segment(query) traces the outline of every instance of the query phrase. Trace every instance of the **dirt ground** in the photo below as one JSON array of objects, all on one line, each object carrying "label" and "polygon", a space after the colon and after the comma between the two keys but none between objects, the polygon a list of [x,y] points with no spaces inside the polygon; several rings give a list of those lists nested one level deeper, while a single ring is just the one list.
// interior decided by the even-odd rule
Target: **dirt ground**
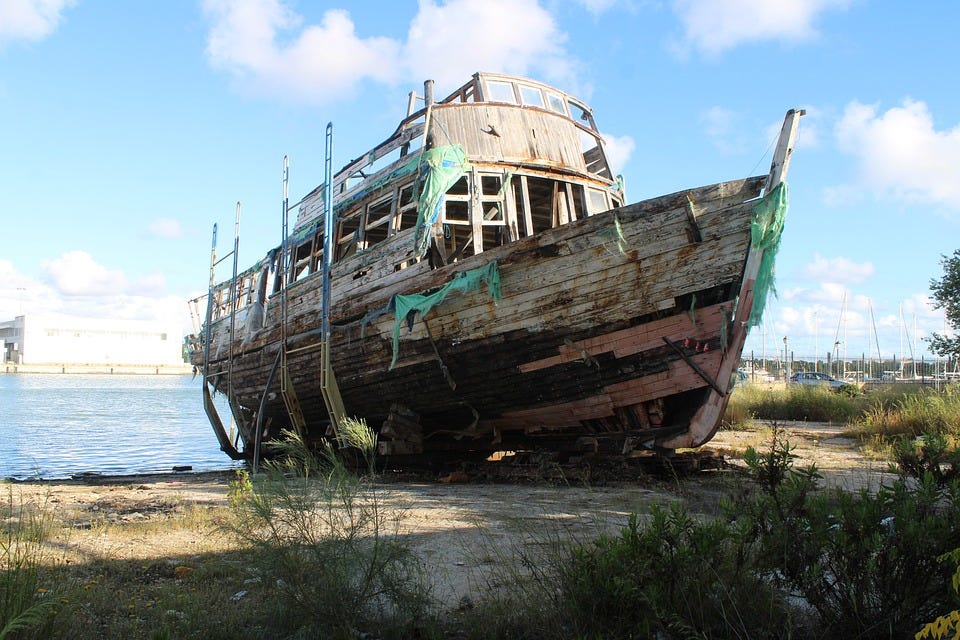
[{"label": "dirt ground", "polygon": [[[598,481],[559,481],[548,476],[515,483],[492,483],[466,477],[460,482],[409,480],[384,482],[382,496],[400,515],[400,529],[429,569],[438,597],[454,606],[477,591],[517,549],[532,549],[557,536],[594,537],[598,531],[612,531],[626,523],[631,513],[644,512],[652,502],[686,501],[694,511],[714,514],[720,495],[738,483],[748,483],[742,473],[742,453],[751,445],[762,449],[770,440],[771,430],[760,426],[754,431],[721,431],[706,447],[724,456],[729,468],[671,477],[643,475]],[[223,550],[233,546],[229,536],[206,524],[166,526],[195,507],[226,507],[230,473],[207,473],[7,484],[14,504],[35,502],[47,504],[63,523],[63,531],[53,537],[79,562],[86,558],[136,559],[149,562]],[[788,423],[783,425],[798,457],[797,465],[816,463],[828,484],[847,488],[874,487],[890,479],[885,462],[869,460],[861,454],[856,440],[842,436],[842,428],[820,423]]]}]

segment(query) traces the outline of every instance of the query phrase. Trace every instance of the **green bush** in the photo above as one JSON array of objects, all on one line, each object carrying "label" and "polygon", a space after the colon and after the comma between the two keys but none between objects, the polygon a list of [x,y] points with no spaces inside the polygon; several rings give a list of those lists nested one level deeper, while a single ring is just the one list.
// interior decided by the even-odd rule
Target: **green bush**
[{"label": "green bush", "polygon": [[668,509],[654,506],[648,523],[644,524],[634,515],[618,537],[601,537],[593,546],[577,549],[561,579],[562,609],[570,618],[570,637],[629,638],[671,637],[724,638],[789,637],[789,620],[783,598],[750,567],[751,548],[736,537],[722,520],[698,521],[676,503]]},{"label": "green bush", "polygon": [[[757,543],[756,568],[776,585],[803,598],[817,613],[819,634],[830,637],[903,638],[944,608],[946,597],[941,588],[949,573],[937,558],[960,544],[960,488],[956,483],[940,485],[929,472],[918,481],[898,480],[873,495],[864,490],[853,494],[839,489],[818,492],[816,469],[794,470],[789,455],[758,457],[757,478],[764,490],[751,499],[727,507],[742,535]],[[789,445],[780,445],[781,449],[789,453]],[[779,477],[779,483],[768,480]]]},{"label": "green bush", "polygon": [[8,490],[6,503],[0,506],[0,640],[22,636],[26,631],[41,629],[49,624],[55,601],[54,595],[41,586],[40,569],[44,561],[45,509],[14,502],[12,491]]},{"label": "green bush", "polygon": [[960,449],[952,447],[948,437],[940,433],[926,433],[919,442],[911,438],[903,438],[895,442],[892,448],[896,470],[902,477],[920,479],[929,474],[938,485],[943,485],[960,477]]},{"label": "green bush", "polygon": [[[265,464],[265,474],[253,478],[251,491],[235,503],[233,529],[240,539],[253,547],[250,560],[263,577],[263,584],[275,594],[278,614],[277,627],[299,634],[308,632],[316,637],[353,638],[359,632],[376,630],[378,637],[406,637],[431,627],[429,591],[424,583],[420,562],[398,535],[398,519],[383,506],[372,479],[362,479],[345,467],[338,453],[328,442],[318,454],[312,453],[296,435],[288,432],[282,445],[285,457]],[[341,432],[345,444],[366,447],[359,453],[372,464],[375,439],[364,424],[357,421]]]}]

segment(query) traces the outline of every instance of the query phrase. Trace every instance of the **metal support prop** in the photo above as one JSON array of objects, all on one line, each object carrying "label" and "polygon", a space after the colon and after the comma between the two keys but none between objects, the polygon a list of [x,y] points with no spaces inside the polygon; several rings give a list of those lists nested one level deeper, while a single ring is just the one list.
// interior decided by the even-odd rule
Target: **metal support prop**
[{"label": "metal support prop", "polygon": [[222,450],[232,459],[236,460],[244,457],[230,440],[212,398],[208,377],[209,373],[210,349],[212,340],[211,329],[213,313],[216,263],[217,225],[213,225],[210,273],[205,323],[203,327],[204,354],[202,380],[204,409]]},{"label": "metal support prop", "polygon": [[[291,261],[290,257],[289,234],[289,211],[288,190],[289,164],[288,157],[284,155],[282,181],[283,188],[282,209],[282,246],[278,276],[281,280],[281,330],[280,363],[281,374],[280,379],[281,394],[287,413],[296,432],[302,437],[305,433],[305,421],[288,369],[287,330],[288,316],[287,289],[289,283]],[[269,391],[269,383],[264,393]]]},{"label": "metal support prop", "polygon": [[332,291],[331,274],[333,259],[333,241],[336,221],[333,206],[332,194],[333,190],[332,169],[333,145],[333,126],[331,121],[326,127],[325,144],[324,213],[324,239],[322,281],[321,348],[320,379],[321,392],[330,418],[330,423],[333,435],[338,437],[340,424],[345,416],[345,410],[340,392],[334,374],[330,359],[331,311],[331,297]]},{"label": "metal support prop", "polygon": [[234,357],[236,325],[237,293],[238,256],[239,242],[239,227],[242,208],[241,202],[238,201],[236,206],[235,229],[234,246],[232,254],[233,258],[233,265],[231,283],[228,299],[230,308],[230,344],[228,364],[228,369],[227,394],[232,406],[234,396],[233,392],[232,379],[234,364]]}]

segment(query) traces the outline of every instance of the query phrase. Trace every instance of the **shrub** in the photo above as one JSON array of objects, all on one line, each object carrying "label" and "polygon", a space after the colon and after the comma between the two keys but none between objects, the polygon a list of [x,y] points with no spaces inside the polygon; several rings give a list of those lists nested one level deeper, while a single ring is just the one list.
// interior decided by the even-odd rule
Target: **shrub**
[{"label": "shrub", "polygon": [[939,433],[928,433],[923,435],[920,442],[911,438],[902,438],[894,443],[892,450],[896,468],[901,477],[919,479],[929,474],[938,485],[943,485],[960,477],[960,450],[952,446],[948,437]]},{"label": "shrub", "polygon": [[601,537],[593,546],[577,549],[561,579],[563,610],[570,619],[572,637],[632,638],[660,637],[701,637],[746,638],[788,636],[790,632],[784,601],[768,582],[760,578],[748,563],[752,552],[721,519],[700,522],[691,516],[677,503],[667,509],[654,505],[649,523],[642,526],[635,514],[618,537]]},{"label": "shrub", "polygon": [[249,496],[253,488],[249,472],[244,469],[236,469],[234,479],[228,482],[228,489],[227,496],[230,506],[236,508]]},{"label": "shrub", "polygon": [[[960,637],[960,609],[954,608],[953,610],[939,616],[932,622],[925,624],[922,629],[915,634],[915,640],[929,639],[934,640],[947,640]],[[950,589],[953,594],[955,607],[960,606],[960,547],[940,557],[939,562],[952,562],[956,567],[951,579]]]},{"label": "shrub", "polygon": [[6,503],[0,509],[0,573],[0,640],[4,640],[26,631],[43,627],[49,620],[55,601],[53,595],[40,586],[40,568],[43,562],[43,543],[45,535],[45,512],[43,508],[36,509],[31,505],[15,504],[12,493],[9,489]]},{"label": "shrub", "polygon": [[[330,443],[325,443],[318,454],[311,452],[296,434],[286,432],[283,444],[284,458],[265,464],[265,476],[254,478],[250,495],[237,503],[233,528],[240,539],[252,545],[251,562],[258,567],[268,587],[275,592],[282,619],[277,623],[301,633],[305,631],[325,637],[354,637],[362,630],[376,629],[381,637],[407,637],[429,620],[429,593],[423,582],[419,561],[398,536],[398,522],[382,504],[372,479],[363,479],[348,470]],[[345,444],[366,447],[359,453],[372,464],[375,439],[363,422],[352,422],[349,428],[340,432]]]},{"label": "shrub", "polygon": [[[918,482],[897,481],[872,495],[865,490],[853,494],[842,490],[816,491],[818,476],[815,469],[794,470],[789,455],[789,444],[773,444],[781,453],[758,458],[756,477],[765,490],[752,499],[728,507],[743,536],[758,544],[757,568],[783,588],[802,597],[817,612],[821,633],[832,637],[885,638],[903,637],[944,607],[945,598],[940,587],[945,577],[945,570],[935,558],[960,544],[960,489],[956,483],[942,486],[928,472]],[[769,470],[788,466],[784,474]]]}]

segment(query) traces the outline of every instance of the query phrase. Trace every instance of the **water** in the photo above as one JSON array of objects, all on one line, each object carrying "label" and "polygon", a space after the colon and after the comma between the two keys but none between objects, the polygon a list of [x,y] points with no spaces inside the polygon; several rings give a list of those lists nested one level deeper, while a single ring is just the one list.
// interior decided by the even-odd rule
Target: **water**
[{"label": "water", "polygon": [[[64,478],[89,471],[105,475],[168,472],[176,466],[191,466],[193,471],[228,469],[237,466],[221,450],[203,410],[201,381],[187,376],[32,374],[0,374],[0,478]],[[220,412],[226,422],[230,413]]]}]

